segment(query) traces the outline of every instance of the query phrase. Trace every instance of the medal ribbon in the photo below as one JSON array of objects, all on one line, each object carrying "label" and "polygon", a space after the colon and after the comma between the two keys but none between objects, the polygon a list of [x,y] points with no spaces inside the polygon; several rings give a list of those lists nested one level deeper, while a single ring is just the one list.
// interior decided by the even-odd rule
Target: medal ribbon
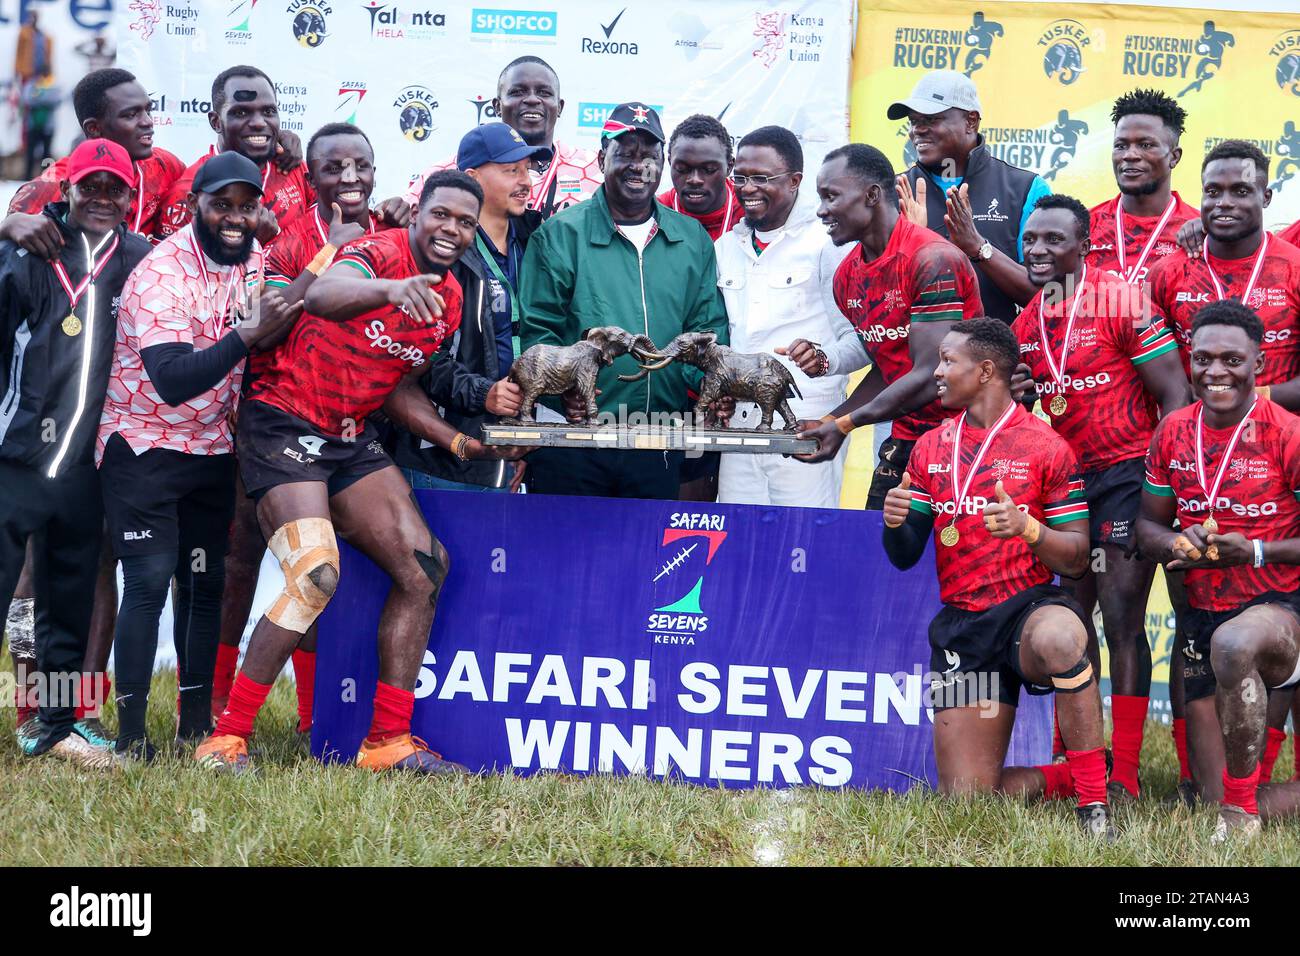
[{"label": "medal ribbon", "polygon": [[135,174],[137,194],[136,197],[136,214],[133,226],[131,232],[140,233],[145,198],[143,188],[143,175],[138,163],[134,163],[133,166]]},{"label": "medal ribbon", "polygon": [[1059,366],[1057,365],[1053,356],[1045,320],[1045,309],[1040,300],[1039,316],[1040,334],[1045,358],[1052,376],[1062,395],[1065,389],[1064,380],[1072,333],[1077,312],[1086,281],[1087,265],[1085,264],[1082,271],[1069,313]]},{"label": "medal ribbon", "polygon": [[1212,486],[1207,483],[1204,466],[1203,435],[1203,422],[1204,406],[1199,407],[1196,422],[1196,458],[1195,462],[1197,477],[1203,491],[1208,491],[1207,506],[1207,517],[1213,516],[1215,502],[1233,452],[1238,442],[1245,425],[1249,421],[1258,401],[1256,397],[1237,426],[1228,444],[1215,475]]},{"label": "medal ribbon", "polygon": [[1176,204],[1175,198],[1171,195],[1169,203],[1131,271],[1127,270],[1125,264],[1126,255],[1121,197],[1116,200],[1115,218],[1116,222],[1116,251],[1121,274],[1126,282],[1133,283],[1142,272],[1143,267],[1174,211]]},{"label": "medal ribbon", "polygon": [[953,525],[961,512],[961,507],[968,494],[972,482],[986,452],[996,436],[1005,426],[1015,412],[1017,405],[1013,400],[991,428],[978,449],[964,483],[959,485],[959,461],[962,432],[967,414],[965,410],[958,419],[955,431],[951,464],[953,489],[955,493]]},{"label": "medal ribbon", "polygon": [[548,188],[557,175],[560,163],[557,151],[552,143],[553,154],[549,166],[530,195],[536,195],[540,200],[539,205],[531,208],[540,208],[541,203],[546,201]]},{"label": "medal ribbon", "polygon": [[[1253,290],[1260,273],[1267,250],[1270,236],[1266,230],[1246,287],[1239,300],[1245,303]],[[1209,261],[1208,249],[1202,258],[1209,273],[1219,300],[1226,298],[1224,287]]]},{"label": "medal ribbon", "polygon": [[[61,261],[56,259],[51,264],[58,280],[70,300],[70,313],[75,313],[75,308],[90,286],[108,264],[119,243],[118,238],[115,233],[106,234],[90,253],[87,263],[87,274],[74,289],[69,276]],[[112,243],[102,257],[96,260],[98,252],[110,238]]]}]

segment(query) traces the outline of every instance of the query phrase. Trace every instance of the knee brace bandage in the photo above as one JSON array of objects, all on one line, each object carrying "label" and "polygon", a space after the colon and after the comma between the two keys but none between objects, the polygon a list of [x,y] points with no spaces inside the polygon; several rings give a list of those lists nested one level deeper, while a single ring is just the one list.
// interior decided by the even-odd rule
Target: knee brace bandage
[{"label": "knee brace bandage", "polygon": [[328,519],[312,517],[294,520],[280,527],[270,539],[269,548],[279,562],[285,577],[285,588],[266,614],[273,624],[303,635],[327,605],[337,586],[339,569],[339,554],[332,525]]},{"label": "knee brace bandage", "polygon": [[1067,671],[1051,676],[1052,685],[1057,693],[1076,693],[1082,691],[1093,683],[1094,672],[1086,653],[1077,664]]}]

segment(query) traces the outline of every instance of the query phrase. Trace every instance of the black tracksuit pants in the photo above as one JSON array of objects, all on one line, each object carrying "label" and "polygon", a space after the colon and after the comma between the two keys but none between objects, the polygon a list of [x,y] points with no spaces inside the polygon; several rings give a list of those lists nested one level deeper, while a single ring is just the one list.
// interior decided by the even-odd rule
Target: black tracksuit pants
[{"label": "black tracksuit pants", "polygon": [[37,692],[42,732],[34,753],[43,753],[71,732],[88,638],[103,529],[103,506],[98,473],[92,462],[62,464],[59,476],[47,479],[42,470],[12,461],[0,461],[0,606],[8,607],[21,573],[29,537],[33,539],[33,582],[35,601],[36,661],[41,678]]}]

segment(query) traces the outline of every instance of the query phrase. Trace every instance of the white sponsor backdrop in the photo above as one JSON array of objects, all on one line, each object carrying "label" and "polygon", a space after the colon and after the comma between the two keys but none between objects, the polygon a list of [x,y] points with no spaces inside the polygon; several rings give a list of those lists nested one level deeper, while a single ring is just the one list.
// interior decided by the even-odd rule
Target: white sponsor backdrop
[{"label": "white sponsor backdrop", "polygon": [[565,107],[556,132],[560,140],[596,149],[605,113],[620,101],[639,100],[660,108],[666,132],[690,113],[719,115],[734,138],[765,123],[787,126],[800,135],[812,169],[824,153],[847,141],[849,80],[855,4],[850,0],[807,0],[785,3],[756,0],[608,0],[545,0],[525,4],[483,3],[274,0],[119,0],[116,27],[119,65],[137,74],[155,99],[158,143],[189,160],[214,142],[206,116],[212,78],[225,67],[246,62],[265,70],[278,86],[282,124],[306,139],[325,122],[353,121],[364,129],[377,147],[377,198],[400,193],[413,173],[453,154],[460,137],[477,123],[495,120],[490,104],[501,68],[516,57],[534,54],[558,71]]}]

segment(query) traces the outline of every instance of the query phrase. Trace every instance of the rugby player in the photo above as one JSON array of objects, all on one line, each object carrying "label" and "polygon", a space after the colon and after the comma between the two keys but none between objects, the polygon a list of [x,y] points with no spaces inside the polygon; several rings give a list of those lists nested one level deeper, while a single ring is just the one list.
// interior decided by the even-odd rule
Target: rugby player
[{"label": "rugby player", "polygon": [[1139,527],[1142,551],[1184,571],[1190,605],[1189,640],[1181,651],[1194,775],[1204,799],[1222,802],[1213,842],[1258,834],[1262,818],[1292,813],[1300,806],[1300,783],[1281,784],[1260,790],[1261,770],[1258,762],[1265,739],[1268,691],[1300,682],[1300,499],[1300,421],[1257,390],[1255,382],[1265,368],[1265,324],[1249,309],[1234,300],[1220,300],[1202,308],[1192,322],[1191,361],[1196,402],[1164,418],[1157,427],[1150,446]]},{"label": "rugby player", "polygon": [[1090,209],[1091,241],[1087,261],[1090,268],[1112,272],[1133,283],[1144,282],[1150,266],[1176,251],[1178,231],[1184,223],[1199,216],[1171,187],[1172,173],[1183,155],[1179,143],[1187,112],[1170,96],[1155,90],[1135,90],[1118,97],[1110,114],[1115,126],[1111,159],[1120,194]]},{"label": "rugby player", "polygon": [[[286,577],[283,591],[256,626],[226,707],[211,736],[194,751],[201,765],[238,772],[248,767],[247,737],[278,673],[335,591],[340,570],[335,530],[387,572],[393,582],[379,626],[379,672],[371,727],[356,763],[371,770],[404,769],[430,774],[462,769],[440,758],[410,732],[416,681],[450,558],[428,528],[404,477],[382,448],[369,415],[379,410],[404,376],[416,377],[461,322],[461,287],[447,271],[473,241],[483,194],[475,180],[455,170],[428,177],[416,216],[408,228],[369,235],[343,246],[328,270],[306,290],[307,311],[241,405],[237,435],[240,466],[247,493],[257,499],[258,520]],[[400,423],[418,434],[423,429],[408,418]]]},{"label": "rugby player", "polygon": [[675,128],[669,139],[667,159],[672,186],[657,196],[659,202],[698,221],[715,241],[730,230],[743,216],[743,211],[729,178],[735,162],[730,135],[718,120],[705,114],[696,114],[686,118]]},{"label": "rugby player", "polygon": [[[900,482],[916,440],[952,414],[940,404],[933,369],[938,360],[938,346],[955,322],[983,315],[977,276],[968,258],[944,238],[900,216],[892,166],[880,151],[865,144],[850,144],[827,153],[817,177],[817,192],[822,202],[817,213],[835,245],[858,244],[837,269],[832,287],[837,306],[857,330],[873,367],[848,397],[818,423],[804,421],[798,437],[818,440],[818,451],[794,457],[810,463],[832,459],[852,429],[870,423],[893,421],[891,436],[880,446],[879,459],[868,494],[867,509],[881,509],[887,491]],[[830,374],[851,370],[832,363]]]},{"label": "rugby player", "polygon": [[[374,152],[366,135],[355,125],[334,123],[322,127],[309,140],[306,151],[307,183],[317,197],[317,203],[283,230],[266,258],[266,286],[281,289],[285,301],[300,301],[313,280],[329,265],[337,249],[353,240],[389,227],[369,207],[375,177]],[[226,578],[222,606],[221,637],[217,652],[212,699],[214,720],[225,709],[237,666],[239,646],[248,621],[266,545],[257,523],[255,502],[246,496],[237,478],[236,509],[225,565]],[[305,736],[310,731],[315,667],[315,629],[310,630],[292,654],[299,713],[298,733]],[[265,349],[249,356],[244,373],[244,391],[271,364],[273,352]]]},{"label": "rugby player", "polygon": [[[1120,194],[1090,209],[1091,239],[1087,262],[1091,269],[1110,271],[1134,283],[1144,282],[1151,265],[1176,251],[1178,229],[1188,221],[1199,222],[1198,212],[1171,189],[1172,172],[1183,156],[1179,142],[1187,112],[1170,96],[1155,90],[1135,90],[1118,97],[1110,114],[1115,126],[1111,160]],[[1184,718],[1181,668],[1174,667],[1169,675],[1169,692],[1172,714],[1172,733],[1179,761],[1180,791],[1185,799],[1192,793],[1186,741],[1186,723]],[[1165,581],[1177,621],[1181,623],[1187,608],[1181,574],[1166,571]],[[1055,750],[1060,753],[1059,732]]]},{"label": "rugby player", "polygon": [[[1110,660],[1113,767],[1108,787],[1110,802],[1139,795],[1138,766],[1150,692],[1151,654],[1145,628],[1145,610],[1156,564],[1137,554],[1136,527],[1145,455],[1157,418],[1189,403],[1189,391],[1173,337],[1160,318],[1152,322],[1142,288],[1087,263],[1090,229],[1089,212],[1076,198],[1055,194],[1038,199],[1024,229],[1024,253],[1028,278],[1040,290],[1012,324],[1032,381],[1055,430],[1069,443],[1079,461],[1089,515],[1090,546],[1101,551],[1079,577],[1061,582],[1091,618],[1094,607],[1100,604]],[[1099,667],[1096,637],[1090,630],[1090,655]]]},{"label": "rugby player", "polygon": [[1208,303],[1233,297],[1258,314],[1265,327],[1263,343],[1264,366],[1256,381],[1267,390],[1267,397],[1291,411],[1300,410],[1300,250],[1268,234],[1263,227],[1263,212],[1273,197],[1267,185],[1269,160],[1255,145],[1238,140],[1226,140],[1212,149],[1203,160],[1200,220],[1208,237],[1203,255],[1192,259],[1182,248],[1153,265],[1148,274],[1149,290],[1154,308],[1163,315],[1178,340],[1185,368],[1190,370],[1190,331],[1193,317]]},{"label": "rugby player", "polygon": [[[165,236],[182,228],[190,219],[186,199],[194,175],[209,158],[223,151],[239,152],[257,164],[263,175],[263,212],[259,219],[257,237],[264,246],[273,243],[279,232],[305,213],[315,200],[305,164],[295,155],[299,145],[296,135],[281,130],[276,90],[268,75],[254,67],[241,65],[226,69],[213,80],[209,124],[217,135],[217,144],[186,169],[169,194],[160,224],[160,233]],[[380,218],[394,226],[406,226],[410,215],[409,206],[396,196],[379,205]]]},{"label": "rugby player", "polygon": [[[659,202],[700,222],[715,242],[743,218],[743,211],[729,178],[735,161],[730,135],[719,120],[704,114],[693,114],[677,125],[669,139],[667,159],[672,186],[657,196]],[[682,464],[679,500],[714,501],[717,497],[720,453],[712,452],[686,458]]]},{"label": "rugby player", "polygon": [[[137,184],[125,222],[129,231],[153,238],[164,199],[185,169],[184,163],[174,155],[153,145],[154,131],[150,97],[134,75],[123,69],[110,68],[91,71],[78,82],[73,92],[73,104],[81,130],[87,139],[105,138],[125,148],[132,162]],[[9,239],[40,257],[52,260],[62,243],[62,232],[41,212],[48,203],[61,201],[60,184],[67,179],[68,156],[47,167],[39,177],[20,187],[9,204],[9,214],[0,224],[0,239]]]},{"label": "rugby player", "polygon": [[[1088,563],[1088,508],[1078,495],[1077,462],[1067,442],[1012,398],[1010,381],[1019,358],[1016,337],[1001,320],[980,318],[954,325],[941,342],[934,375],[943,407],[959,415],[920,437],[901,483],[885,496],[883,544],[891,562],[903,571],[916,565],[933,533],[943,607],[930,626],[935,757],[941,793],[985,791],[1078,798],[1077,813],[1086,833],[1105,838],[1113,836],[1107,807],[1101,701],[1094,668],[1088,657],[1084,612],[1067,592],[1051,583],[1054,574],[1078,575]],[[1068,761],[1037,768],[1003,767],[1022,684],[1030,694],[1057,693],[1057,707]]]},{"label": "rugby player", "polygon": [[[530,170],[532,183],[527,208],[541,213],[543,219],[592,196],[604,180],[597,152],[555,140],[555,127],[566,103],[560,96],[560,81],[553,67],[536,56],[526,55],[511,61],[500,73],[492,108],[499,119],[517,131],[528,145],[544,147],[551,152],[549,159],[540,154],[533,159]],[[437,171],[457,168],[457,157],[452,157],[414,176],[403,198],[412,206],[416,205],[427,177]]]}]

